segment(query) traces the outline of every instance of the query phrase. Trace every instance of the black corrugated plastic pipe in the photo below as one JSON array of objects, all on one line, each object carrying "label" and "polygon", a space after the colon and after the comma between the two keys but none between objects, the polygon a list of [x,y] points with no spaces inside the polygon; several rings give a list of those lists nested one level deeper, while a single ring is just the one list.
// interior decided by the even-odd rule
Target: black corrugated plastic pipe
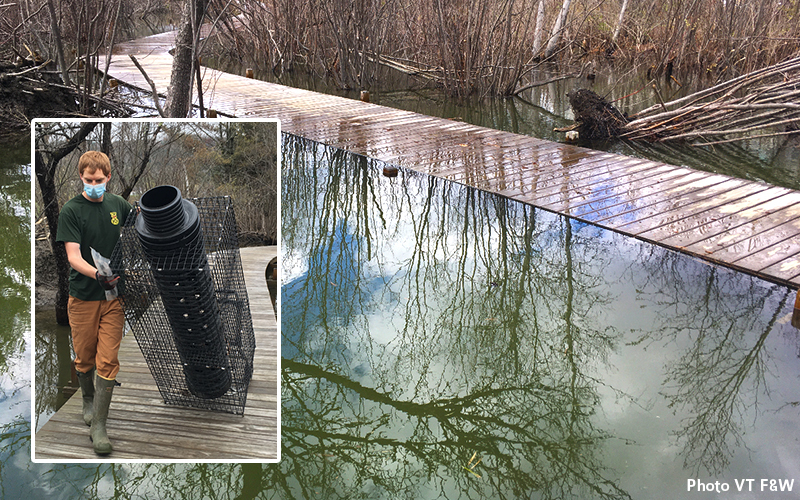
[{"label": "black corrugated plastic pipe", "polygon": [[182,364],[187,386],[191,393],[199,397],[208,399],[220,397],[231,388],[231,374],[224,333],[216,300],[214,286],[208,264],[197,207],[191,202],[182,198],[180,190],[176,187],[164,185],[148,190],[139,201],[140,213],[136,220],[136,229],[144,252],[151,266]]}]

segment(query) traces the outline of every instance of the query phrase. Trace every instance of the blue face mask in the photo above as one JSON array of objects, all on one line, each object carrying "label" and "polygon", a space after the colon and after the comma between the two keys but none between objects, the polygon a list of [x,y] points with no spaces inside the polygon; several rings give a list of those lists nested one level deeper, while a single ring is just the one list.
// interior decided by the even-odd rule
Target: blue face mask
[{"label": "blue face mask", "polygon": [[105,191],[106,183],[95,185],[93,186],[84,182],[84,190],[89,198],[98,199],[102,197]]}]

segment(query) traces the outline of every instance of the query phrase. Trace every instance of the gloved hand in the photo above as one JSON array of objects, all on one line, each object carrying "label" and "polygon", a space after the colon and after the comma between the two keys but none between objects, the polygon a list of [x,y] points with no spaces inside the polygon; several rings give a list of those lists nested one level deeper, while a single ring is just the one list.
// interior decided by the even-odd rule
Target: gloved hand
[{"label": "gloved hand", "polygon": [[99,283],[103,288],[105,290],[112,290],[116,286],[118,281],[120,277],[116,274],[107,275],[101,274],[98,270],[96,273],[96,278]]}]

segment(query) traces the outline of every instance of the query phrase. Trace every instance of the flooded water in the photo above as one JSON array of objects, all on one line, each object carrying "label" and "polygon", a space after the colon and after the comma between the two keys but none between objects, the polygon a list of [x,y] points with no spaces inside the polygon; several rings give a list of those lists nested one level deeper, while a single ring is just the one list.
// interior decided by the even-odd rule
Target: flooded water
[{"label": "flooded water", "polygon": [[[12,264],[20,304],[3,362],[3,448],[0,465],[4,492],[8,498],[34,494],[36,498],[542,498],[698,498],[687,490],[687,480],[720,481],[735,489],[737,480],[754,477],[753,491],[734,498],[770,498],[759,493],[760,479],[794,480],[794,491],[800,490],[800,443],[795,429],[800,413],[800,335],[790,324],[794,291],[531,207],[404,170],[394,179],[381,176],[382,164],[286,135],[283,142],[282,205],[282,461],[278,464],[150,464],[44,465],[30,463],[30,393],[26,281],[31,276],[26,245],[20,247]],[[37,333],[37,390],[50,395],[36,414],[53,411],[65,379],[59,330],[44,323]],[[27,168],[21,158],[9,188],[20,200],[4,207],[4,231],[27,231]],[[704,498],[731,498],[726,494],[704,493]]]},{"label": "flooded water", "polygon": [[13,144],[7,144],[0,152],[0,259],[0,379],[0,486],[0,496],[13,499],[24,483],[30,479],[29,468],[30,456],[29,452],[31,411],[30,404],[31,395],[30,382],[30,281],[31,277],[30,254],[30,164],[30,143],[24,140]]},{"label": "flooded water", "polygon": [[800,336],[790,324],[794,292],[654,246],[488,194],[407,171],[394,178],[381,177],[382,164],[299,140],[285,142],[290,167],[284,171],[282,324],[284,465],[295,482],[293,492],[314,491],[323,496],[356,498],[690,498],[688,478],[730,482],[743,477],[799,479],[800,447],[795,430],[800,399]]}]

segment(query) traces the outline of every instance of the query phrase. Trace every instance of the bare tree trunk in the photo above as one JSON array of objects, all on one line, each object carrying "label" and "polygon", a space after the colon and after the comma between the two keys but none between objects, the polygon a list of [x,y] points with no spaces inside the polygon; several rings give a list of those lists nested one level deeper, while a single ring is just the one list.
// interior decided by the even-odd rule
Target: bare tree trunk
[{"label": "bare tree trunk", "polygon": [[539,0],[538,9],[536,20],[532,53],[533,57],[538,57],[542,50],[543,41],[545,9],[544,0]]},{"label": "bare tree trunk", "polygon": [[112,151],[111,122],[103,122],[103,127],[101,147],[101,151],[105,154],[110,158],[113,156]]},{"label": "bare tree trunk", "polygon": [[570,5],[571,0],[564,0],[562,6],[561,10],[557,17],[553,27],[549,41],[545,50],[545,58],[551,58],[556,52],[562,36],[564,26]]},{"label": "bare tree trunk", "polygon": [[62,80],[65,85],[70,85],[71,83],[68,72],[65,57],[60,29],[56,15],[55,8],[53,4],[53,0],[47,0],[47,7],[49,12],[51,23],[51,28],[53,31],[54,42],[55,42],[59,68],[61,72]]},{"label": "bare tree trunk", "polygon": [[108,72],[111,60],[111,55],[113,51],[118,23],[122,4],[122,0],[118,0],[116,12],[113,21],[109,44],[106,50],[106,61],[100,86],[99,94],[102,98],[105,92],[108,79]]},{"label": "bare tree trunk", "polygon": [[617,25],[613,34],[612,39],[612,43],[616,43],[623,24],[624,15],[628,4],[628,0],[623,0],[623,1],[619,15]]},{"label": "bare tree trunk", "polygon": [[205,12],[207,0],[187,0],[184,6],[181,24],[177,34],[170,84],[167,96],[165,110],[167,117],[183,118],[188,115],[192,102],[192,87],[196,54],[196,42],[198,38],[197,34]]}]

